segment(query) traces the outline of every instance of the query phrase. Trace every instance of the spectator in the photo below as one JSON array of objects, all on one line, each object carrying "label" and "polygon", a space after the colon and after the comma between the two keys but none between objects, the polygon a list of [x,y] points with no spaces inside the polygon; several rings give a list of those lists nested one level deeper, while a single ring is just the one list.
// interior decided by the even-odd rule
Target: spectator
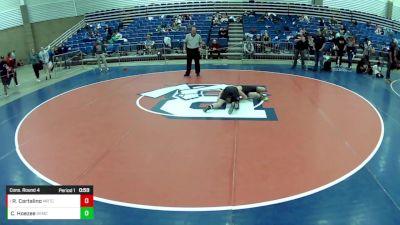
[{"label": "spectator", "polygon": [[261,53],[263,50],[263,42],[261,38],[260,34],[257,34],[255,40],[254,39],[255,52],[257,53]]},{"label": "spectator", "polygon": [[372,45],[372,42],[371,41],[367,39],[367,42],[364,43],[363,56],[368,62],[370,60],[370,56],[375,52],[375,50]]},{"label": "spectator", "polygon": [[202,43],[200,47],[201,60],[202,59],[208,59],[208,47],[204,41],[202,41]]},{"label": "spectator", "polygon": [[50,64],[49,51],[49,47],[45,48],[41,47],[41,51],[39,53],[39,57],[42,62],[44,70],[45,70],[47,74],[46,77],[46,81],[48,78],[48,76],[51,80],[51,67],[49,67],[53,64]]},{"label": "spectator", "polygon": [[103,43],[99,41],[97,41],[94,46],[93,49],[93,55],[95,55],[97,59],[98,69],[99,67],[100,72],[102,72],[103,71],[102,66],[103,64],[107,72],[109,69],[107,65],[106,57],[105,52],[106,54],[106,50],[105,47]]},{"label": "spectator", "polygon": [[390,74],[391,76],[391,70],[398,69],[400,68],[400,64],[397,58],[398,51],[397,46],[398,48],[398,43],[394,40],[393,40],[390,45],[389,51],[388,54],[388,59],[386,76],[385,80],[389,83],[391,83],[391,79]]},{"label": "spectator", "polygon": [[307,24],[310,23],[310,20],[308,16],[306,15],[304,15],[304,20]]},{"label": "spectator", "polygon": [[217,55],[217,59],[220,59],[221,47],[217,41],[218,40],[214,39],[211,44],[209,52],[210,52],[210,55],[214,60]]},{"label": "spectator", "polygon": [[116,42],[121,42],[125,43],[129,41],[125,38],[123,38],[122,34],[120,32],[116,32],[115,37]]},{"label": "spectator", "polygon": [[294,69],[297,65],[297,61],[300,55],[301,62],[302,66],[303,71],[304,70],[306,69],[305,64],[305,52],[304,52],[308,47],[308,43],[303,31],[300,32],[300,33],[296,35],[295,40],[294,59],[293,66],[292,64],[292,69]]},{"label": "spectator", "polygon": [[221,22],[222,23],[228,22],[229,18],[228,19],[228,15],[225,11],[224,15],[223,13],[220,20]]},{"label": "spectator", "polygon": [[14,82],[16,86],[20,86],[19,85],[17,77],[16,66],[16,61],[13,57],[11,52],[10,51],[7,55],[6,62],[8,67],[8,71],[10,79],[13,78]]},{"label": "spectator", "polygon": [[7,65],[7,63],[3,56],[1,56],[0,61],[0,75],[2,83],[4,88],[4,92],[5,96],[8,96],[8,92],[9,86],[11,79],[11,77],[9,77],[8,70],[9,69]]},{"label": "spectator", "polygon": [[338,22],[335,17],[332,16],[330,20],[330,24],[333,26],[335,26],[339,23]]},{"label": "spectator", "polygon": [[372,67],[373,71],[373,72],[377,78],[382,78],[384,77],[382,73],[382,67],[381,62],[377,62],[377,64]]},{"label": "spectator", "polygon": [[347,28],[343,25],[341,25],[339,29],[339,33],[342,35],[343,35],[347,32]]},{"label": "spectator", "polygon": [[317,33],[315,37],[314,38],[314,43],[315,57],[315,61],[314,70],[317,71],[318,69],[318,62],[320,65],[320,69],[324,68],[323,67],[323,58],[325,46],[325,41],[326,43],[325,37],[323,36],[321,31],[317,31]]},{"label": "spectator", "polygon": [[31,50],[30,59],[36,78],[36,81],[39,82],[40,82],[40,70],[43,69],[43,66],[40,61],[39,56],[35,51],[34,49]]},{"label": "spectator", "polygon": [[348,59],[348,69],[350,70],[352,66],[352,63],[354,55],[356,54],[355,41],[354,37],[350,36],[347,40],[347,44],[346,48]]},{"label": "spectator", "polygon": [[151,39],[151,35],[149,33],[147,36],[144,45],[145,43],[145,52],[148,54],[152,54],[153,52],[155,42]]},{"label": "spectator", "polygon": [[13,58],[15,62],[14,63],[17,61],[16,58],[16,53],[14,49],[11,53],[11,57]]},{"label": "spectator", "polygon": [[324,19],[320,18],[318,22],[320,27],[324,27],[325,26],[325,22]]},{"label": "spectator", "polygon": [[358,25],[357,20],[353,19],[352,18],[351,22],[353,26],[357,26]]},{"label": "spectator", "polygon": [[219,38],[228,38],[228,32],[226,28],[222,27],[221,27],[219,31]]},{"label": "spectator", "polygon": [[250,59],[254,57],[254,51],[255,51],[253,42],[250,40],[244,42],[244,54],[246,58]]},{"label": "spectator", "polygon": [[119,33],[120,31],[123,27],[124,25],[122,21],[119,21],[117,30],[118,30]]},{"label": "spectator", "polygon": [[315,48],[314,37],[312,36],[308,36],[307,38],[308,42],[308,46],[309,54],[315,55]]},{"label": "spectator", "polygon": [[265,50],[269,49],[269,51],[272,47],[271,37],[269,35],[267,31],[265,31],[263,36],[262,39],[264,47]]},{"label": "spectator", "polygon": [[168,54],[170,54],[172,50],[172,47],[171,38],[167,36],[165,36],[163,40],[164,44],[165,53]]},{"label": "spectator", "polygon": [[368,64],[366,59],[364,58],[363,58],[357,63],[356,72],[356,73],[360,74],[367,73],[368,68]]},{"label": "spectator", "polygon": [[383,35],[383,31],[381,27],[379,26],[377,26],[375,32],[376,35]]},{"label": "spectator", "polygon": [[342,62],[342,58],[344,54],[345,50],[347,44],[343,36],[341,36],[337,39],[336,48],[337,52],[336,57],[336,65],[340,67],[341,67]]}]

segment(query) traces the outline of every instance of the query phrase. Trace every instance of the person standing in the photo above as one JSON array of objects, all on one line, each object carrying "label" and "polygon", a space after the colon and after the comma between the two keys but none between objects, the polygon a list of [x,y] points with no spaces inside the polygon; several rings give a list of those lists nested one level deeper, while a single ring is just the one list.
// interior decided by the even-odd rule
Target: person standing
[{"label": "person standing", "polygon": [[347,50],[348,62],[348,69],[351,70],[353,58],[356,52],[355,44],[355,40],[354,37],[350,36],[351,37],[348,37],[347,45],[346,50]]},{"label": "person standing", "polygon": [[104,44],[102,42],[98,41],[99,42],[96,42],[93,48],[93,53],[96,57],[97,58],[97,62],[100,72],[102,72],[102,64],[103,64],[107,72],[109,69],[107,65],[106,56],[105,54],[106,52]]},{"label": "person standing", "polygon": [[16,86],[19,86],[18,79],[17,80],[16,63],[15,58],[13,58],[12,54],[10,51],[7,55],[6,62],[8,67],[9,77],[14,79],[14,82]]},{"label": "person standing", "polygon": [[48,76],[51,80],[51,68],[52,64],[50,63],[49,48],[50,47],[46,48],[41,47],[41,51],[39,53],[39,59],[42,61],[43,67],[45,70],[47,74],[46,77],[46,81],[48,78]]},{"label": "person standing", "polygon": [[323,65],[323,57],[325,46],[325,37],[323,36],[321,31],[317,31],[317,34],[314,39],[314,45],[315,51],[314,49],[315,55],[315,60],[314,71],[317,71],[318,69],[318,63],[320,64],[320,68],[322,71]]},{"label": "person standing", "polygon": [[304,70],[306,69],[305,64],[305,51],[308,47],[308,43],[306,38],[304,35],[303,31],[301,31],[297,36],[296,34],[295,42],[294,57],[294,61],[292,67],[293,70],[297,65],[297,61],[300,54],[301,61],[303,71]]},{"label": "person standing", "polygon": [[200,47],[202,43],[202,39],[200,35],[198,34],[197,33],[197,28],[193,26],[191,29],[191,33],[186,35],[184,42],[184,50],[186,51],[187,57],[187,65],[186,72],[184,75],[185,77],[190,76],[191,69],[192,65],[192,61],[194,58],[195,64],[195,71],[197,76],[200,76]]},{"label": "person standing", "polygon": [[36,78],[36,81],[39,82],[40,82],[40,71],[42,67],[42,63],[41,65],[40,60],[38,55],[35,51],[34,49],[31,50],[30,59]]},{"label": "person standing", "polygon": [[386,82],[391,83],[391,70],[396,69],[400,67],[400,65],[397,59],[397,43],[394,41],[392,41],[390,47],[388,57],[387,70],[385,80]]},{"label": "person standing", "polygon": [[10,83],[10,78],[8,74],[8,68],[7,63],[3,56],[1,56],[0,61],[0,77],[4,88],[4,92],[5,96],[8,96],[8,91],[9,87],[8,87]]},{"label": "person standing", "polygon": [[347,44],[343,36],[339,36],[341,37],[338,37],[336,45],[337,52],[336,63],[337,66],[341,67],[342,62],[342,58],[346,49]]}]

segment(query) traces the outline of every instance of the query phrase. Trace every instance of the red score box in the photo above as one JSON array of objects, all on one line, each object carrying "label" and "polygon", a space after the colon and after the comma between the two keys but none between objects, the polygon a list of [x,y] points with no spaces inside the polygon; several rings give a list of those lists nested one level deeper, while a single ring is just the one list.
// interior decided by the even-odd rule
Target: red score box
[{"label": "red score box", "polygon": [[80,195],[80,201],[81,207],[93,207],[94,203],[93,199],[93,195]]}]

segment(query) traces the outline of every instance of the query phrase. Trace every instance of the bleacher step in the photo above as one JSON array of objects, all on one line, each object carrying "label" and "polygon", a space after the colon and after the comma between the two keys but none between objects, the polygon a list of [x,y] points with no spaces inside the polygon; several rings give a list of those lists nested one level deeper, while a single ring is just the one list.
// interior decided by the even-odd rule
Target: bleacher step
[{"label": "bleacher step", "polygon": [[243,38],[241,37],[230,37],[229,40],[229,42],[239,42],[243,40]]}]

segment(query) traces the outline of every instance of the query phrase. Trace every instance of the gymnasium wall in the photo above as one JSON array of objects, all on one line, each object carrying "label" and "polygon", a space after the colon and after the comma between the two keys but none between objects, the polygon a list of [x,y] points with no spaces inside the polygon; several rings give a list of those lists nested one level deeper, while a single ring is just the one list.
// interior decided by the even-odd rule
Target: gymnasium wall
[{"label": "gymnasium wall", "polygon": [[33,23],[32,25],[32,29],[35,42],[35,46],[38,48],[43,47],[47,45],[60,36],[66,31],[73,26],[85,18],[82,16],[76,16],[74,17],[70,17],[66,18],[49,20],[40,22]]},{"label": "gymnasium wall", "polygon": [[20,26],[23,24],[22,19],[20,8],[20,0],[0,0],[0,15],[1,21],[0,26],[0,30],[8,29],[8,28]]},{"label": "gymnasium wall", "polygon": [[22,26],[19,26],[15,27],[9,28],[0,32],[0,56],[4,56],[9,52],[16,49],[16,53],[17,57],[23,56],[22,57],[22,58],[26,58],[26,52],[24,34],[24,27]]},{"label": "gymnasium wall", "polygon": [[[47,45],[57,38],[66,31],[84,18],[83,16],[74,16],[76,17],[71,17],[59,19],[44,21],[31,24],[34,42],[37,50],[38,49],[43,46]],[[23,26],[17,26],[0,31],[0,55],[3,56],[8,52],[12,50],[16,50],[17,57],[25,61],[29,59],[28,53],[30,50],[26,48],[25,41],[25,35]]]},{"label": "gymnasium wall", "polygon": [[400,0],[394,0],[393,3],[393,10],[392,19],[396,20],[400,20]]}]

